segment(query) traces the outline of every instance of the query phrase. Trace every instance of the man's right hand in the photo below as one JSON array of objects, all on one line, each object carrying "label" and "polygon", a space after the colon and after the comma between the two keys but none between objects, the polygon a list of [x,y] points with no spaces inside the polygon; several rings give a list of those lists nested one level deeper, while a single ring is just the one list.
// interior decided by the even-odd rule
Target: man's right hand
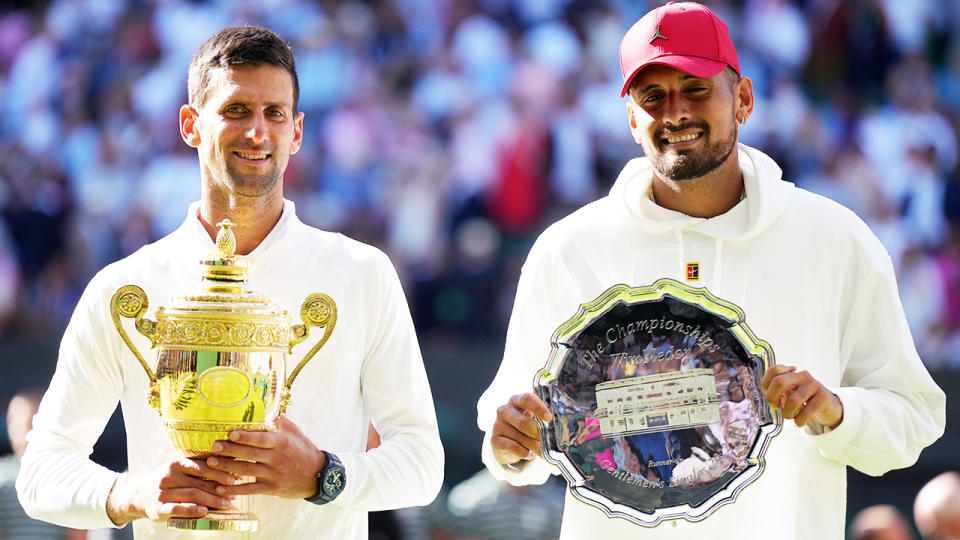
[{"label": "man's right hand", "polygon": [[544,403],[533,393],[514,395],[507,403],[497,409],[497,416],[491,434],[491,443],[495,457],[500,464],[509,465],[541,455],[539,430],[533,417],[549,423],[552,419],[552,414]]},{"label": "man's right hand", "polygon": [[232,485],[239,482],[235,476],[208,467],[204,461],[181,457],[148,474],[123,473],[114,483],[107,500],[107,514],[115,524],[122,525],[134,520],[145,517],[155,521],[165,521],[172,517],[201,518],[211,509],[225,509],[231,506],[231,500],[216,494],[217,485]]}]

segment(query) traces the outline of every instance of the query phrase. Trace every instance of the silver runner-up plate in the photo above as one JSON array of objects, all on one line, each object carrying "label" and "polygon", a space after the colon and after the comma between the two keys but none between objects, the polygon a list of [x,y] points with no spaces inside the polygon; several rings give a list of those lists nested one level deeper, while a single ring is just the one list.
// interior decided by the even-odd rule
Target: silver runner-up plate
[{"label": "silver runner-up plate", "polygon": [[539,423],[544,458],[559,467],[577,499],[603,510],[608,516],[624,518],[643,526],[654,526],[665,520],[685,519],[698,522],[728,502],[763,473],[766,448],[782,426],[781,413],[768,405],[760,388],[761,377],[774,362],[773,349],[750,330],[740,307],[714,296],[704,288],[693,288],[675,280],[662,279],[647,287],[613,286],[591,302],[582,305],[575,315],[554,331],[549,359],[534,379],[534,390],[554,414],[551,423]]}]

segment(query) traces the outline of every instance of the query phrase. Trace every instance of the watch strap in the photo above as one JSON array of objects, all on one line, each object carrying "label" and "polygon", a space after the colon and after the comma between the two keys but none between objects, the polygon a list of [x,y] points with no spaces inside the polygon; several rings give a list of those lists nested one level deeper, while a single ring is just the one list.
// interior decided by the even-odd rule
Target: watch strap
[{"label": "watch strap", "polygon": [[344,490],[346,483],[346,478],[345,469],[339,458],[334,454],[323,451],[327,458],[327,462],[323,469],[319,471],[316,477],[317,493],[313,496],[304,500],[319,505],[326,504],[334,500]]}]

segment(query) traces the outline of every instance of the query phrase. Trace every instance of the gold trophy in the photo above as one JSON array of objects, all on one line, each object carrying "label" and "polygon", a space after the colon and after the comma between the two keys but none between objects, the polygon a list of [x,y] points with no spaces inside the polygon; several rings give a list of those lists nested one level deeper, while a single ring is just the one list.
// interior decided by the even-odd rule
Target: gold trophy
[{"label": "gold trophy", "polygon": [[[231,430],[273,431],[277,417],[286,410],[290,399],[290,389],[299,372],[330,338],[337,319],[336,305],[328,295],[312,294],[303,302],[300,312],[302,324],[293,325],[287,312],[274,304],[271,299],[246,290],[247,260],[235,254],[236,244],[229,220],[223,220],[216,242],[218,255],[200,261],[203,289],[194,294],[176,298],[170,307],[158,307],[155,321],[143,318],[148,308],[147,296],[139,286],[125,285],[111,299],[111,317],[121,337],[145,370],[150,380],[148,400],[158,411],[175,447],[187,457],[201,458],[211,454],[213,442],[227,439]],[[232,508],[225,510],[212,510],[203,518],[170,518],[166,526],[179,529],[231,531],[257,531],[258,519],[253,513]],[[159,351],[156,373],[152,371],[121,325],[121,317],[135,319],[134,326]],[[311,326],[324,328],[323,335],[285,380],[287,355],[294,346],[307,338]]]}]

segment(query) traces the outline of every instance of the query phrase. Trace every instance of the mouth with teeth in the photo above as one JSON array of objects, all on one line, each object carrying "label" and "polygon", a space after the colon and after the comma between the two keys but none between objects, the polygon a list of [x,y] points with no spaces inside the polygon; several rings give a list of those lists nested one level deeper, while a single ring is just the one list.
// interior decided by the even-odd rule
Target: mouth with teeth
[{"label": "mouth with teeth", "polygon": [[270,156],[270,154],[266,153],[248,152],[234,151],[233,153],[237,156],[246,160],[257,161],[267,160]]},{"label": "mouth with teeth", "polygon": [[709,127],[705,122],[690,121],[682,124],[671,126],[661,126],[656,138],[660,147],[661,151],[671,150],[682,151],[697,144],[699,139],[706,141],[706,137],[711,132]]},{"label": "mouth with teeth", "polygon": [[676,135],[661,138],[661,142],[664,144],[670,145],[686,143],[700,138],[703,136],[703,132],[695,132],[697,133],[692,133]]},{"label": "mouth with teeth", "polygon": [[698,138],[702,135],[700,133],[696,133],[692,134],[683,135],[667,138],[666,137],[666,141],[671,144],[682,142],[690,141]]}]

